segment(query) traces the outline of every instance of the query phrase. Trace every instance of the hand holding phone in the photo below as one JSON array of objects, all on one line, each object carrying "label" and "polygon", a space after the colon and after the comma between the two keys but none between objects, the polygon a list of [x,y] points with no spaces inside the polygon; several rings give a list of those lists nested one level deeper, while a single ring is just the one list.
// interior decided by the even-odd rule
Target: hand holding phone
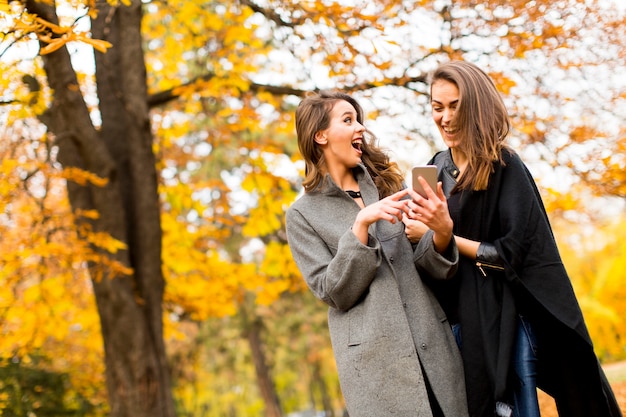
[{"label": "hand holding phone", "polygon": [[412,186],[414,190],[424,198],[428,198],[422,186],[418,180],[419,175],[424,178],[432,189],[436,192],[437,190],[437,167],[434,165],[426,165],[424,166],[416,166],[412,168]]}]

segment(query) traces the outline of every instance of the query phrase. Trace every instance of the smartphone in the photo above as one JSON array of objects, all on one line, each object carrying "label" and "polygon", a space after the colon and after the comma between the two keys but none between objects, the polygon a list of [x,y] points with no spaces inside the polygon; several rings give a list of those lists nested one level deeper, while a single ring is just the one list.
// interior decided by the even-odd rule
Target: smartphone
[{"label": "smartphone", "polygon": [[419,182],[417,177],[422,176],[426,180],[431,188],[436,192],[437,188],[437,169],[436,165],[427,165],[423,166],[416,166],[412,168],[412,185],[414,190],[423,197],[428,198],[423,188]]}]

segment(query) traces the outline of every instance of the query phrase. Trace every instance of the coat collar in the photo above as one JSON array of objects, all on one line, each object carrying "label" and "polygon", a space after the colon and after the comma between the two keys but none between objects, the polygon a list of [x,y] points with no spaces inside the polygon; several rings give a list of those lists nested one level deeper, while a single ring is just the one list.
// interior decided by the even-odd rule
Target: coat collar
[{"label": "coat collar", "polygon": [[[359,185],[359,187],[363,200],[366,205],[379,200],[379,196],[378,191],[369,173],[364,165],[360,163],[352,169],[354,175]],[[328,173],[324,177],[324,179],[316,189],[315,191],[325,195],[331,195],[336,196],[340,195],[349,197],[346,192],[337,185]]]}]

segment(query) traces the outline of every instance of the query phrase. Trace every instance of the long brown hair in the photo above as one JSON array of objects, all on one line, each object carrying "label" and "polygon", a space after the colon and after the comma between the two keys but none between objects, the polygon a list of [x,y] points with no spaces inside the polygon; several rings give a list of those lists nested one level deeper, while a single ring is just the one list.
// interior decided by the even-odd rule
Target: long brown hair
[{"label": "long brown hair", "polygon": [[[357,121],[362,124],[364,115],[363,109],[354,98],[347,94],[336,91],[319,91],[321,92],[310,93],[300,102],[295,114],[295,120],[298,144],[299,150],[305,161],[305,177],[303,181],[304,192],[309,192],[320,186],[323,181],[325,173],[325,161],[322,150],[315,141],[316,132],[327,129],[330,123],[330,114],[335,104],[339,101],[346,101],[354,107],[357,115]],[[371,176],[378,189],[381,198],[403,189],[403,176],[397,164],[390,161],[388,155],[376,145],[376,138],[370,131],[366,129],[361,149],[362,153],[361,159]]]},{"label": "long brown hair", "polygon": [[440,79],[453,83],[459,89],[459,100],[451,124],[459,138],[461,150],[466,154],[468,161],[468,166],[455,188],[462,190],[485,190],[488,185],[490,175],[494,169],[494,163],[503,164],[502,155],[503,149],[511,150],[504,142],[510,131],[511,126],[506,107],[492,79],[482,70],[474,64],[463,61],[453,61],[442,65],[436,69],[431,78],[431,94],[433,84]]}]

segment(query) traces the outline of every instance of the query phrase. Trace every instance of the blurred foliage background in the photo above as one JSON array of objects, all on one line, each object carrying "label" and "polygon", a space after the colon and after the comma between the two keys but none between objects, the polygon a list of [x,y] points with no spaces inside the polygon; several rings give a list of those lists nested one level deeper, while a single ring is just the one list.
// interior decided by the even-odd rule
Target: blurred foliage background
[{"label": "blurred foliage background", "polygon": [[[454,58],[472,61],[491,73],[505,99],[515,128],[510,141],[532,170],[543,194],[563,256],[601,361],[610,363],[626,359],[626,247],[622,237],[626,232],[626,65],[626,7],[621,0],[517,0],[323,1],[245,0],[201,1],[76,0],[4,1],[0,5],[0,156],[0,416],[157,416],[152,408],[126,401],[122,386],[140,391],[152,382],[141,370],[124,380],[110,372],[119,365],[131,369],[144,356],[134,346],[158,353],[145,368],[167,373],[157,384],[171,393],[157,415],[204,416],[285,416],[324,411],[326,416],[341,416],[343,405],[326,328],[326,307],[311,297],[291,258],[284,231],[284,210],[298,197],[303,168],[295,140],[294,109],[308,90],[338,88],[357,96],[368,113],[367,125],[405,170],[426,161],[443,146],[429,117],[428,74],[440,63]],[[132,228],[145,222],[141,202],[158,207],[158,227]],[[145,312],[150,343],[134,345],[133,330],[142,335],[141,312]],[[155,190],[139,181],[154,170]],[[167,367],[159,363],[160,341],[166,346]],[[143,256],[160,271],[143,273]],[[135,146],[136,129],[143,129],[143,148]],[[118,194],[124,195],[119,206],[106,206]],[[87,189],[93,194],[87,201],[75,197]],[[121,286],[103,292],[109,280]]]}]

